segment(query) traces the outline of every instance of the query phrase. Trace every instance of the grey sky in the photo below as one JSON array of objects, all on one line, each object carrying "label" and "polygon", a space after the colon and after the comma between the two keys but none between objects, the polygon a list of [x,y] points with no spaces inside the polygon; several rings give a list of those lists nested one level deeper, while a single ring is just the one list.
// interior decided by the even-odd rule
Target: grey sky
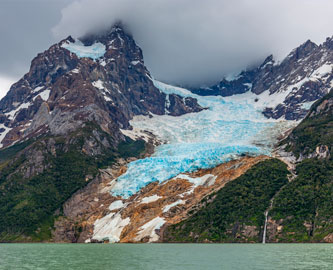
[{"label": "grey sky", "polygon": [[280,60],[292,49],[308,39],[320,43],[333,34],[332,0],[138,0],[0,0],[0,32],[1,36],[0,65],[0,97],[4,92],[1,79],[17,79],[27,72],[32,59],[37,53],[46,49],[53,43],[70,34],[77,37],[91,31],[108,27],[116,20],[122,20],[129,28],[137,42],[143,49],[146,64],[155,78],[168,82],[186,85],[201,84],[209,84],[220,79],[225,75],[235,73],[248,66],[258,63],[272,52]]}]

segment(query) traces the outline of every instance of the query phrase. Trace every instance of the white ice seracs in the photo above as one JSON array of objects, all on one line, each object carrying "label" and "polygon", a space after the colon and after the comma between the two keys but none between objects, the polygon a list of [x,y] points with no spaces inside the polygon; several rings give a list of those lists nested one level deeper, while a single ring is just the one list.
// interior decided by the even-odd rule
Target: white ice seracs
[{"label": "white ice seracs", "polygon": [[255,102],[256,95],[252,93],[247,93],[226,98],[218,96],[198,96],[185,89],[168,85],[157,81],[153,81],[154,85],[166,94],[177,94],[183,97],[193,97],[197,99],[199,104],[207,109],[197,113],[190,113],[175,117],[167,115],[150,117],[144,116],[136,116],[130,123],[134,130],[145,130],[155,135],[161,141],[166,143],[157,147],[155,153],[150,157],[129,163],[126,173],[119,177],[111,191],[114,196],[120,195],[127,198],[148,184],[155,181],[162,182],[185,172],[191,172],[201,169],[211,168],[228,161],[234,159],[243,154],[249,154],[254,155],[265,154],[269,155],[273,144],[277,138],[271,134],[274,130],[280,130],[281,125],[287,122],[264,118],[261,112],[265,106],[265,102]]}]

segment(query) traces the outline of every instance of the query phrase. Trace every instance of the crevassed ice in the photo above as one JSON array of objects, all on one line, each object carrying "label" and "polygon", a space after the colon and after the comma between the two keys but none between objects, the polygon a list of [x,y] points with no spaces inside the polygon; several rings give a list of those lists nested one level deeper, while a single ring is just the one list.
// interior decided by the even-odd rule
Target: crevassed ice
[{"label": "crevassed ice", "polygon": [[106,48],[104,44],[98,42],[93,44],[90,46],[86,46],[79,40],[75,40],[75,42],[74,43],[68,42],[63,43],[61,46],[62,47],[77,55],[77,56],[81,58],[83,57],[87,57],[95,60],[101,57],[103,57],[106,51]]},{"label": "crevassed ice", "polygon": [[119,195],[127,198],[148,184],[154,181],[164,181],[186,172],[215,167],[219,164],[232,160],[243,154],[257,155],[264,154],[269,155],[273,145],[281,131],[291,126],[286,125],[287,121],[279,121],[266,119],[261,113],[264,102],[254,102],[259,97],[248,93],[225,98],[214,96],[198,96],[185,89],[168,85],[157,81],[153,81],[156,87],[167,94],[176,94],[186,97],[192,97],[197,98],[199,104],[209,109],[196,113],[191,113],[176,117],[164,115],[150,118],[145,116],[137,116],[129,123],[137,130],[147,130],[155,134],[158,138],[166,143],[157,147],[155,153],[150,157],[129,163],[127,172],[119,177],[111,192],[115,195]]}]

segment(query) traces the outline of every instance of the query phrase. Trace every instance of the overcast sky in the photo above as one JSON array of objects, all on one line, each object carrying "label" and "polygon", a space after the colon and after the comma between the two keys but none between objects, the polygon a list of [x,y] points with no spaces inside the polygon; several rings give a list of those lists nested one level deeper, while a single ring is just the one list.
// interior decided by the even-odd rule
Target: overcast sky
[{"label": "overcast sky", "polygon": [[86,33],[107,28],[116,20],[121,20],[126,24],[143,51],[146,65],[155,78],[167,82],[184,85],[195,85],[210,84],[229,74],[234,74],[247,67],[257,64],[272,52],[276,59],[281,59],[293,49],[308,39],[320,44],[329,36],[333,36],[333,0],[327,0],[75,0],[0,0],[0,35],[1,39],[0,62],[0,98],[9,89],[9,85],[20,78],[28,71],[32,58],[56,42],[70,34],[76,38]]}]

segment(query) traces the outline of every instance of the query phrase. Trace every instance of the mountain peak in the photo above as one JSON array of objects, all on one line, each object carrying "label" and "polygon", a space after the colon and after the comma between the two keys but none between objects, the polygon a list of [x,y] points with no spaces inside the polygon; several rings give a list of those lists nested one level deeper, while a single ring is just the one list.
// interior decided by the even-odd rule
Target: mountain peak
[{"label": "mountain peak", "polygon": [[5,147],[17,142],[44,134],[59,135],[69,134],[75,130],[81,128],[88,122],[93,121],[113,137],[115,144],[124,139],[120,129],[129,128],[129,120],[136,115],[147,115],[151,113],[158,115],[168,114],[179,115],[190,112],[203,110],[194,100],[189,102],[176,95],[169,100],[166,95],[157,89],[154,85],[148,70],[144,65],[142,51],[136,44],[132,36],[125,32],[121,23],[117,23],[111,27],[110,31],[97,35],[91,35],[85,38],[75,39],[70,36],[37,55],[32,61],[30,70],[20,81],[13,85],[10,91],[0,102],[0,143]]},{"label": "mountain peak", "polygon": [[297,59],[303,58],[305,56],[311,53],[312,51],[318,47],[318,45],[310,40],[308,40],[302,44],[293,51],[296,58]]},{"label": "mountain peak", "polygon": [[128,37],[132,39],[132,36],[129,34],[124,25],[121,21],[118,21],[106,30],[98,32],[90,33],[89,33],[81,37],[79,37],[79,40],[83,42],[86,46],[89,46],[96,42],[100,42],[105,44],[109,42],[118,37]]}]

